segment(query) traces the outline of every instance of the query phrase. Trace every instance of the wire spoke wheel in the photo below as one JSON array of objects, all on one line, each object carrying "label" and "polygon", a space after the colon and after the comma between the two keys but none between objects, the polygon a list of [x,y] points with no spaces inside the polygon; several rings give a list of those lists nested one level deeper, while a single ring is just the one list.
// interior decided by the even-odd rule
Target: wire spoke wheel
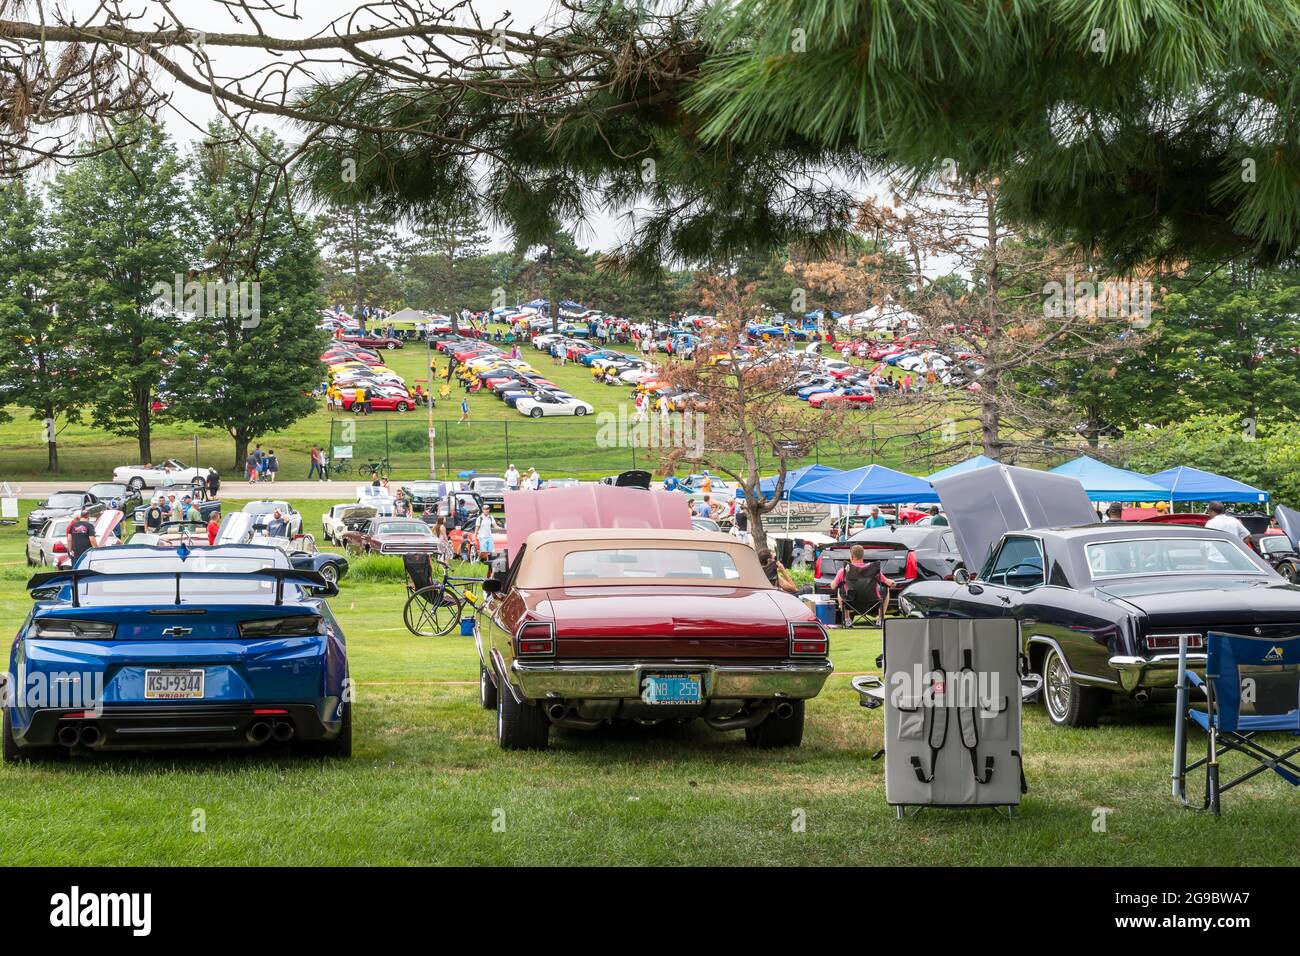
[{"label": "wire spoke wheel", "polygon": [[454,592],[439,584],[413,592],[408,598],[403,611],[404,624],[411,633],[418,636],[443,636],[452,632],[458,625],[461,618],[461,598]]}]

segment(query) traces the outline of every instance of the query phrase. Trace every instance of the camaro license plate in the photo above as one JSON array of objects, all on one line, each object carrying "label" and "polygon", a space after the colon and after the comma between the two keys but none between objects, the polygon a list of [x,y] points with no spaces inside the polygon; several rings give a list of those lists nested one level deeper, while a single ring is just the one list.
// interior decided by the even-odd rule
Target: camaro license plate
[{"label": "camaro license plate", "polygon": [[150,669],[145,671],[145,699],[201,699],[204,695],[204,669]]},{"label": "camaro license plate", "polygon": [[700,674],[664,674],[644,677],[642,683],[642,700],[649,704],[699,704],[702,698],[702,684]]}]

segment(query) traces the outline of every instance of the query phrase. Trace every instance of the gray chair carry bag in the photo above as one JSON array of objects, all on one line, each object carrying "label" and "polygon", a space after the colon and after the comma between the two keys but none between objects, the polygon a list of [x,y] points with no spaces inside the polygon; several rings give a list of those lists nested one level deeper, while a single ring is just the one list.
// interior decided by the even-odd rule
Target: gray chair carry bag
[{"label": "gray chair carry bag", "polygon": [[970,620],[937,618],[888,620],[884,632],[883,679],[885,779],[887,803],[897,807],[901,818],[904,807],[1015,807],[1025,788],[1020,750],[1022,691],[1021,647],[1018,623],[1011,619]]}]

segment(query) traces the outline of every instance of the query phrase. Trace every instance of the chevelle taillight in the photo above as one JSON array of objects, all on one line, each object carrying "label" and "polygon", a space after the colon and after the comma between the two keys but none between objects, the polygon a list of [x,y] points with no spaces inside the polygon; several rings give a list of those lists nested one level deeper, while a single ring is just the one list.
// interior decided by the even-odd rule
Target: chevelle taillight
[{"label": "chevelle taillight", "polygon": [[829,653],[829,637],[824,627],[816,622],[791,622],[789,626],[789,643],[791,656],[807,656],[826,657]]},{"label": "chevelle taillight", "polygon": [[515,637],[515,652],[517,657],[534,657],[555,656],[555,632],[553,622],[528,622],[521,626]]},{"label": "chevelle taillight", "polygon": [[1180,638],[1186,636],[1188,649],[1200,649],[1205,646],[1204,637],[1197,633],[1190,633],[1185,635],[1174,634],[1170,635],[1148,635],[1145,639],[1146,647],[1150,650],[1167,650],[1178,651],[1180,644]]}]

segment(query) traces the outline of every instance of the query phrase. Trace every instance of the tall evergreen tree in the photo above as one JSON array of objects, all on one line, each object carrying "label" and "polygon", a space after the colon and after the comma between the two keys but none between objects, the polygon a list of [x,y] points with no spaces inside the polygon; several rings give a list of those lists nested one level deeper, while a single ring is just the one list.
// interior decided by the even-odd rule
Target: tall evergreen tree
[{"label": "tall evergreen tree", "polygon": [[479,211],[472,204],[461,204],[449,210],[447,214],[420,224],[415,228],[406,270],[408,296],[429,304],[425,308],[445,310],[450,313],[453,331],[458,331],[458,310],[465,307],[481,307],[467,299],[467,294],[487,278],[487,265],[483,258],[489,239]]},{"label": "tall evergreen tree", "polygon": [[57,293],[60,305],[77,323],[80,350],[78,383],[94,424],[115,434],[135,436],[141,462],[152,461],[151,435],[156,402],[175,354],[181,324],[173,310],[158,306],[156,286],[186,271],[186,253],[191,247],[181,162],[168,135],[159,127],[145,121],[133,121],[114,131],[120,145],[90,156],[60,175],[52,185],[53,222],[61,265]]},{"label": "tall evergreen tree", "polygon": [[[314,232],[306,222],[294,218],[286,180],[263,175],[262,157],[282,157],[284,146],[268,132],[259,135],[258,154],[217,123],[196,153],[190,203],[194,211],[202,259],[195,277],[206,291],[203,309],[183,324],[181,349],[172,381],[176,414],[201,424],[226,430],[234,442],[234,469],[241,470],[251,440],[270,431],[284,428],[315,410],[309,393],[320,377],[319,356],[328,336],[316,327],[323,300],[319,292],[319,261]],[[225,303],[214,311],[208,302]]]},{"label": "tall evergreen tree", "polygon": [[56,260],[51,247],[46,211],[40,195],[21,179],[0,186],[0,394],[6,402],[29,409],[32,418],[40,421],[51,473],[59,470],[57,435],[60,415],[72,420],[79,416],[79,381],[86,376],[77,359],[77,332],[68,312],[56,309],[49,287]]},{"label": "tall evergreen tree", "polygon": [[403,247],[397,236],[393,221],[372,205],[360,201],[333,206],[317,220],[316,227],[320,237],[326,266],[325,294],[331,301],[347,303],[359,321],[363,307],[392,307],[400,304],[401,291],[393,265],[401,253]]}]

